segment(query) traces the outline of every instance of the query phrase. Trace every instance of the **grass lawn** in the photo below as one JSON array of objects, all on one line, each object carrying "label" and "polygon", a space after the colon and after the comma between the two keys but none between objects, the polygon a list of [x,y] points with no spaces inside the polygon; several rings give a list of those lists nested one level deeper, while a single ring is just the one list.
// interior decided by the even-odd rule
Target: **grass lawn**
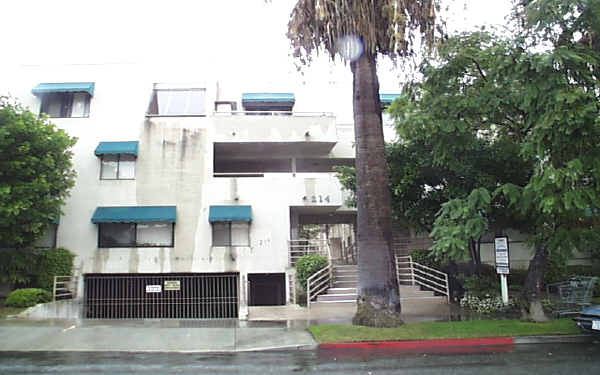
[{"label": "grass lawn", "polygon": [[593,298],[591,302],[593,303],[591,304],[600,304],[600,297],[596,297],[594,298]]},{"label": "grass lawn", "polygon": [[418,340],[452,338],[473,338],[506,336],[510,337],[519,336],[580,334],[580,332],[570,318],[554,319],[547,323],[532,323],[515,320],[481,320],[450,322],[435,322],[409,323],[397,328],[375,328],[347,325],[320,325],[308,327],[310,331],[318,342],[326,343],[363,341],[408,340]]}]

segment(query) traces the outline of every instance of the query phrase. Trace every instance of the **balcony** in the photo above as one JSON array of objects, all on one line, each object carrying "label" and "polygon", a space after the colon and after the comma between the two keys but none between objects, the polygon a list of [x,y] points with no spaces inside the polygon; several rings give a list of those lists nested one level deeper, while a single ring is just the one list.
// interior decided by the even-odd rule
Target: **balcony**
[{"label": "balcony", "polygon": [[215,112],[213,116],[215,127],[215,141],[241,143],[253,142],[306,143],[321,143],[321,153],[330,151],[337,141],[335,117],[330,113],[310,113],[279,111],[235,111],[231,112]]}]

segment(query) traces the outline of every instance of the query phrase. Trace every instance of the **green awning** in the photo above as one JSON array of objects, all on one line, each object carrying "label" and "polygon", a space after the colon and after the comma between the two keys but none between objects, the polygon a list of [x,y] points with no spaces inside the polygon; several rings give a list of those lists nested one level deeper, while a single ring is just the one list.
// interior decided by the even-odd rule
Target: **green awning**
[{"label": "green awning", "polygon": [[73,82],[71,83],[41,83],[36,86],[31,92],[35,95],[40,95],[49,93],[64,92],[87,92],[91,96],[93,96],[95,83],[91,82]]},{"label": "green awning", "polygon": [[124,207],[97,207],[92,217],[92,223],[131,223],[154,222],[176,222],[176,206],[134,206]]},{"label": "green awning", "polygon": [[293,103],[295,102],[295,98],[293,93],[242,93],[242,103],[262,103],[267,102],[271,103],[278,102]]},{"label": "green awning", "polygon": [[210,206],[209,215],[209,223],[218,222],[251,222],[252,218],[252,211],[251,206]]},{"label": "green awning", "polygon": [[133,155],[137,157],[138,153],[138,141],[127,141],[125,142],[100,142],[94,152],[96,156],[126,154]]},{"label": "green awning", "polygon": [[396,98],[400,97],[400,94],[379,94],[380,98],[380,101],[382,105],[390,105]]}]

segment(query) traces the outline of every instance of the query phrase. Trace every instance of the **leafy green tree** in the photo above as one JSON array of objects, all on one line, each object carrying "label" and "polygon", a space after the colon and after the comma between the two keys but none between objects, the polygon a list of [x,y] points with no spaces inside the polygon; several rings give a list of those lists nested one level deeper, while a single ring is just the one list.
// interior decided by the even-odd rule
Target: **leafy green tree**
[{"label": "leafy green tree", "polygon": [[379,95],[379,84],[376,72],[377,55],[404,56],[412,53],[412,38],[416,31],[428,41],[432,41],[435,16],[435,0],[402,2],[393,0],[360,1],[344,0],[299,0],[292,12],[288,34],[296,57],[302,62],[309,63],[313,51],[324,50],[333,58],[339,54],[349,59],[354,81],[353,88],[354,117],[356,144],[357,196],[357,231],[359,255],[359,265],[358,310],[353,322],[361,325],[394,326],[402,323],[400,319],[401,308],[391,247],[391,205],[387,172]]},{"label": "leafy green tree", "polygon": [[59,215],[70,188],[74,185],[75,175],[71,160],[72,155],[71,148],[77,140],[69,136],[62,130],[58,129],[46,119],[35,114],[15,103],[10,98],[0,97],[0,248],[24,248],[34,243],[52,221]]},{"label": "leafy green tree", "polygon": [[[408,93],[414,104],[404,109],[400,132],[408,138],[427,133],[434,142],[432,156],[434,164],[457,165],[462,161],[454,157],[482,139],[500,149],[514,145],[522,162],[517,165],[531,165],[531,171],[523,170],[526,181],[508,180],[493,188],[483,184],[467,197],[446,203],[436,221],[437,251],[451,253],[467,248],[466,238],[470,235],[477,235],[489,225],[492,212],[500,207],[509,211],[506,216],[519,219],[521,230],[530,234],[529,241],[535,250],[523,291],[523,316],[537,322],[545,319],[541,303],[542,287],[549,254],[570,252],[573,248],[585,249],[598,240],[597,214],[600,204],[600,113],[598,78],[600,73],[600,3],[593,1],[563,0],[533,0],[519,2],[515,10],[522,27],[515,37],[504,38],[483,32],[461,35],[449,39],[440,50],[439,60],[423,66],[424,81]],[[508,163],[505,168],[515,168]]]},{"label": "leafy green tree", "polygon": [[[451,200],[455,205],[462,199],[467,199],[473,190],[480,187],[493,189],[504,183],[517,181],[521,184],[528,180],[532,166],[522,161],[518,154],[518,148],[513,145],[503,145],[491,144],[485,140],[474,137],[471,145],[448,159],[452,163],[436,162],[432,158],[435,141],[431,134],[424,132],[411,132],[404,135],[401,141],[387,145],[387,160],[389,167],[390,188],[392,196],[392,209],[394,218],[421,233],[430,233],[433,229],[437,212],[449,212],[450,205],[443,210],[444,205]],[[465,259],[470,257],[477,271],[481,265],[480,247],[482,231],[471,231],[463,233],[460,241],[456,238],[447,240],[454,245],[449,251],[434,252],[440,258]],[[510,214],[504,205],[496,205],[486,218],[484,226],[495,229],[508,227],[508,222],[515,225],[515,219],[506,216]],[[394,103],[388,111],[401,127],[410,127],[412,120],[403,119],[404,110],[410,110],[414,103],[408,98],[402,98]],[[354,169],[349,167],[339,167],[335,169],[341,182],[346,189],[355,191],[355,176]],[[445,220],[447,227],[443,230],[450,231],[459,230],[458,226],[462,226],[461,216],[452,218],[446,214],[442,214],[438,220]],[[478,195],[468,200],[475,205],[479,204]],[[476,212],[474,207],[470,207],[469,212]],[[506,169],[505,165],[510,165],[515,168]],[[480,216],[474,220],[482,220]]]}]

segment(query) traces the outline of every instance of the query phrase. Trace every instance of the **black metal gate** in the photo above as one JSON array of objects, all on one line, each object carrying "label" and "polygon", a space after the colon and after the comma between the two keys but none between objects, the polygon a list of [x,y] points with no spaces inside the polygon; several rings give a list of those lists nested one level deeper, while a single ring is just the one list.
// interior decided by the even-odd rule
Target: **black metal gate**
[{"label": "black metal gate", "polygon": [[202,274],[194,273],[192,274],[88,274],[84,276],[84,283],[85,317],[95,319],[138,319],[161,318],[186,319],[221,319],[238,317],[238,292],[239,278],[238,274]]}]

